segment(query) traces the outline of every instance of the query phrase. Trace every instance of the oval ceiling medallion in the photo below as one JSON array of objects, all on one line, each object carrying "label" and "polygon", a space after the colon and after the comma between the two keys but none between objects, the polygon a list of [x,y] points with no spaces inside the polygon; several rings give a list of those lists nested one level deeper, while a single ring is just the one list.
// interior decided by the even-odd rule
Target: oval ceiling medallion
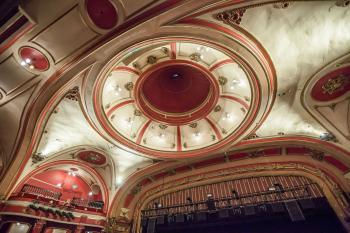
[{"label": "oval ceiling medallion", "polygon": [[43,53],[36,49],[32,47],[21,47],[19,51],[19,56],[21,59],[21,65],[26,67],[30,69],[34,69],[40,71],[44,71],[48,69],[49,67],[49,62],[47,58]]},{"label": "oval ceiling medallion", "polygon": [[343,67],[332,71],[319,79],[313,86],[311,91],[311,95],[315,100],[320,101],[330,101],[339,97],[347,93],[350,89],[350,66],[346,66],[348,67]]},{"label": "oval ceiling medallion", "polygon": [[244,60],[227,50],[207,42],[190,39],[177,41],[150,43],[118,57],[117,61],[112,61],[102,72],[95,90],[99,102],[95,102],[95,109],[103,126],[110,135],[123,145],[148,155],[160,157],[180,157],[201,155],[218,150],[240,137],[253,124],[259,108],[260,92],[257,78],[248,64]]},{"label": "oval ceiling medallion", "polygon": [[92,22],[98,27],[102,29],[107,29],[105,30],[111,29],[117,25],[118,19],[118,13],[116,7],[109,1],[111,0],[86,0],[86,9],[89,16]]},{"label": "oval ceiling medallion", "polygon": [[102,165],[106,163],[106,159],[105,155],[102,154],[95,151],[80,151],[75,155],[81,160],[90,163],[94,165]]}]

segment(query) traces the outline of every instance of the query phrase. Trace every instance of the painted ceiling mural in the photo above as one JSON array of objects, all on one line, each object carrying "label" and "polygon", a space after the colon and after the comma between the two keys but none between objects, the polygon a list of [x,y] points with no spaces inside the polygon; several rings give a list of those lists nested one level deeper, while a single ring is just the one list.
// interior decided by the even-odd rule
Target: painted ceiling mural
[{"label": "painted ceiling mural", "polygon": [[[82,170],[79,165],[93,169],[97,177],[87,179],[96,184],[100,182],[108,194],[103,196],[113,205],[116,198],[126,198],[128,194],[120,194],[122,187],[133,189],[136,184],[157,182],[157,175],[170,171],[176,176],[177,169],[196,170],[197,163],[217,163],[217,157],[222,162],[233,162],[238,159],[262,157],[261,161],[269,161],[266,157],[276,148],[276,157],[306,154],[319,161],[325,161],[343,177],[349,177],[350,158],[350,10],[349,1],[256,1],[237,3],[227,0],[179,1],[70,0],[49,2],[42,4],[35,0],[31,4],[23,3],[15,16],[0,28],[0,149],[1,187],[9,187],[0,190],[5,195],[12,190],[29,174],[38,174],[36,170],[50,163],[51,170],[76,168]],[[300,148],[294,153],[289,153],[288,148]],[[61,165],[71,161],[74,166]]]}]

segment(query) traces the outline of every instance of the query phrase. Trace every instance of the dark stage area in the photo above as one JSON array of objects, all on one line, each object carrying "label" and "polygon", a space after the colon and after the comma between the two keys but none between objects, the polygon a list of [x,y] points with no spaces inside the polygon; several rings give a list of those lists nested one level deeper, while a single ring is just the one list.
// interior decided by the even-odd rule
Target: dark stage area
[{"label": "dark stage area", "polygon": [[147,219],[143,219],[143,233],[237,233],[345,233],[345,230],[325,198],[310,199],[275,203],[260,205],[243,206],[212,210],[211,211],[191,212],[172,215],[160,215],[151,217]]}]

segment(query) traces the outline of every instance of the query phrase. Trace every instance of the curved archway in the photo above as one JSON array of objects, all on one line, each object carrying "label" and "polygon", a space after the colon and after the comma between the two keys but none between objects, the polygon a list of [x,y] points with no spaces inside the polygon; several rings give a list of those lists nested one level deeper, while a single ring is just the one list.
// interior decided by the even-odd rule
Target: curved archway
[{"label": "curved archway", "polygon": [[[109,202],[109,197],[107,185],[106,185],[104,180],[101,175],[88,165],[71,160],[62,160],[58,161],[46,163],[34,170],[27,174],[15,188],[13,192],[19,192],[23,187],[32,177],[36,178],[36,175],[42,173],[51,169],[51,173],[53,172],[59,177],[55,177],[56,181],[56,189],[59,188],[59,189],[64,188],[63,181],[67,181],[71,186],[78,185],[72,182],[77,182],[81,183],[84,187],[81,191],[84,193],[83,197],[87,198],[91,195],[93,190],[91,188],[80,176],[77,170],[72,169],[71,167],[76,167],[80,168],[84,171],[93,176],[100,187],[102,187],[102,197],[101,197],[105,204],[103,206],[103,212],[107,213]],[[70,170],[62,169],[62,166],[66,168],[69,166]],[[71,178],[68,176],[70,172],[73,174]],[[68,193],[66,198],[71,197]],[[79,179],[74,179],[77,175]],[[53,185],[50,181],[49,185]],[[74,187],[71,188],[74,189]]]}]

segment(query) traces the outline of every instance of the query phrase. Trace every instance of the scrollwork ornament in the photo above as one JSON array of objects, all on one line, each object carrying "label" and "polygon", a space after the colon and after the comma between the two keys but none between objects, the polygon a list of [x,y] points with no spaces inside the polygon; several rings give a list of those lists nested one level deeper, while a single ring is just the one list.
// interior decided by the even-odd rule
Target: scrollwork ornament
[{"label": "scrollwork ornament", "polygon": [[190,55],[190,59],[194,61],[199,62],[201,59],[201,55],[198,53],[194,53]]},{"label": "scrollwork ornament", "polygon": [[65,96],[66,98],[74,101],[78,101],[79,97],[79,89],[78,87],[74,87],[68,91]]},{"label": "scrollwork ornament", "polygon": [[133,90],[134,84],[131,82],[127,82],[129,83],[126,83],[124,87],[125,87],[126,90],[131,91]]},{"label": "scrollwork ornament", "polygon": [[147,63],[150,64],[155,64],[157,61],[157,57],[153,56],[149,56],[147,59]]},{"label": "scrollwork ornament", "polygon": [[344,86],[347,81],[346,77],[343,75],[339,75],[338,77],[329,79],[326,84],[325,83],[322,87],[323,91],[324,94],[328,94],[331,95],[336,92],[343,90]]},{"label": "scrollwork ornament", "polygon": [[217,20],[221,21],[224,23],[232,26],[240,24],[243,16],[246,11],[246,9],[245,8],[241,8],[239,9],[235,9],[218,13],[216,16],[214,16]]},{"label": "scrollwork ornament", "polygon": [[273,6],[275,9],[283,9],[288,8],[291,4],[290,2],[282,1],[283,2],[274,3]]}]

